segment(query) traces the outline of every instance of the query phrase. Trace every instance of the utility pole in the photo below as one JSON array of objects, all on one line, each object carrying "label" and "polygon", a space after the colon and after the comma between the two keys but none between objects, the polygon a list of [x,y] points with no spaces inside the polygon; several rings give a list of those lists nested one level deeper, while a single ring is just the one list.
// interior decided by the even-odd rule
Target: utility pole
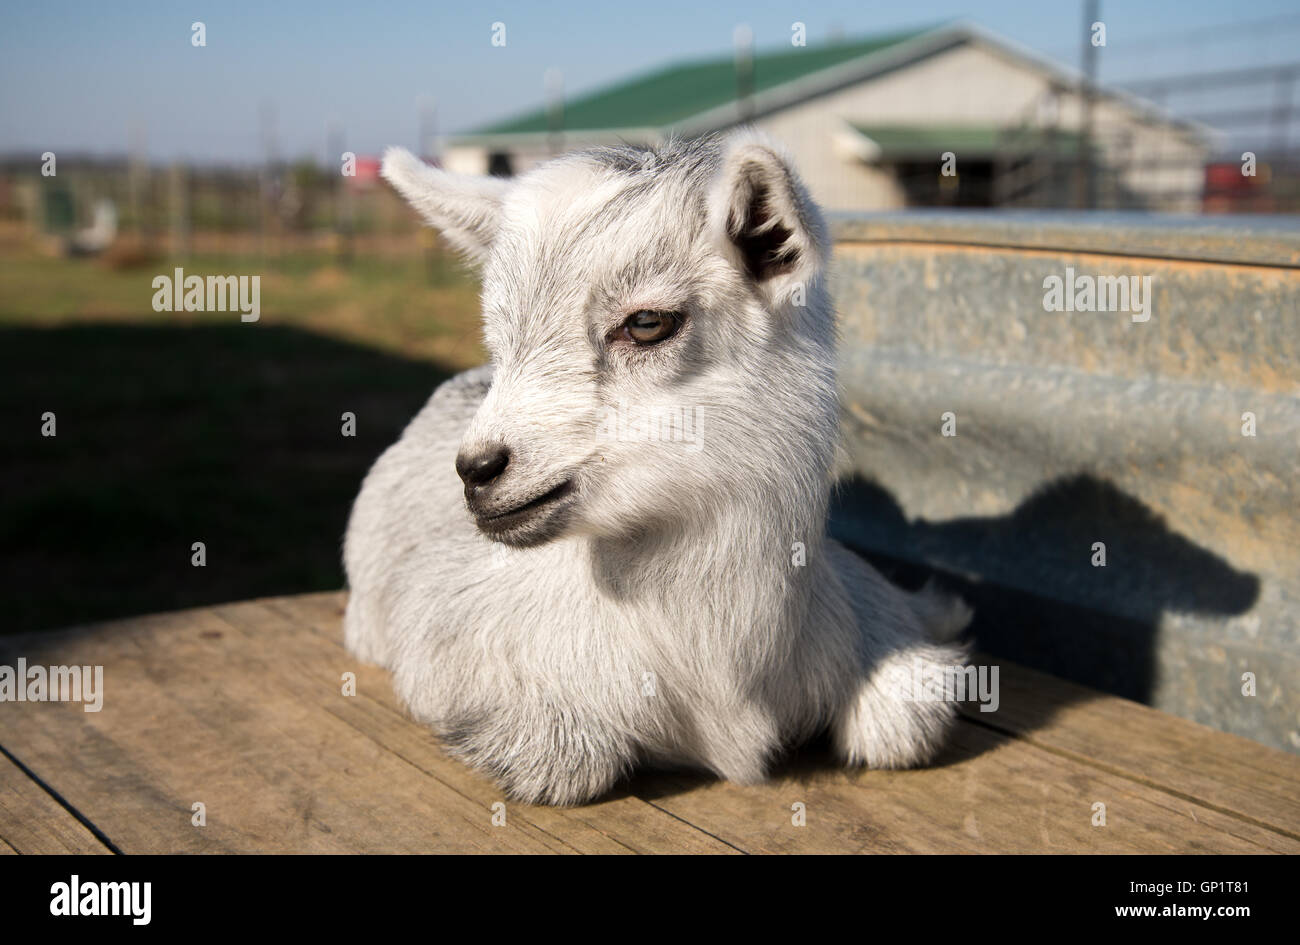
[{"label": "utility pole", "polygon": [[334,178],[333,191],[334,252],[337,260],[344,265],[350,263],[352,255],[353,213],[352,191],[347,178],[342,175],[342,157],[346,147],[344,128],[340,120],[332,118],[326,127],[327,151],[326,173]]},{"label": "utility pole", "polygon": [[436,144],[436,107],[434,99],[430,96],[424,95],[418,99],[419,124],[418,155],[428,163],[437,163]]},{"label": "utility pole", "polygon": [[128,199],[132,224],[142,245],[149,236],[149,223],[145,217],[149,173],[147,139],[147,134],[143,120],[132,121],[128,129]]},{"label": "utility pole", "polygon": [[1272,148],[1278,161],[1282,161],[1287,147],[1292,103],[1292,92],[1298,73],[1296,69],[1280,68],[1276,74],[1275,103],[1272,116]]},{"label": "utility pole", "polygon": [[264,100],[259,107],[260,134],[264,157],[259,198],[259,250],[264,259],[268,251],[269,230],[274,226],[273,214],[278,203],[278,183],[277,178],[278,146],[276,126],[277,118],[275,106],[269,100]]},{"label": "utility pole", "polygon": [[734,32],[736,88],[738,113],[742,123],[751,120],[754,111],[753,102],[754,87],[753,32],[749,25],[737,25]]},{"label": "utility pole", "polygon": [[1080,178],[1078,182],[1078,205],[1085,209],[1093,209],[1096,205],[1096,184],[1092,153],[1094,109],[1097,85],[1098,59],[1098,47],[1093,42],[1093,24],[1098,23],[1100,15],[1100,0],[1085,0],[1082,57],[1082,85],[1080,91],[1082,112],[1079,145],[1078,165]]},{"label": "utility pole", "polygon": [[548,68],[543,77],[548,133],[548,150],[552,156],[562,151],[564,118],[564,98],[563,73],[557,68]]}]

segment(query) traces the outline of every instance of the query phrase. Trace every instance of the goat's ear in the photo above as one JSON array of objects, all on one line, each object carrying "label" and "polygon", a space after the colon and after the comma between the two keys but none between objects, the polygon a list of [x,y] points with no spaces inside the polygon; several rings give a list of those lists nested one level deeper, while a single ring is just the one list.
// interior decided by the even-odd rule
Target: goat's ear
[{"label": "goat's ear", "polygon": [[498,229],[504,196],[510,185],[508,181],[496,177],[455,174],[430,166],[403,148],[389,148],[384,155],[381,174],[420,214],[427,223],[439,230],[450,243],[473,262],[482,262]]},{"label": "goat's ear", "polygon": [[752,279],[774,308],[784,306],[823,274],[829,254],[829,240],[822,216],[788,160],[773,143],[752,132],[741,132],[724,143],[721,166],[711,197],[710,215],[713,230],[724,251],[747,276]]}]

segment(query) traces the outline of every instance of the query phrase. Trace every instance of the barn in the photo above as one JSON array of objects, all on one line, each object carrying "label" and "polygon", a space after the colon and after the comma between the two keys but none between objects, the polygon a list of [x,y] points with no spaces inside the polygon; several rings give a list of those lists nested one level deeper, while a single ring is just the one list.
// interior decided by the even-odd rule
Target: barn
[{"label": "barn", "polygon": [[621,142],[650,145],[670,135],[698,136],[750,122],[781,140],[792,154],[817,200],[832,211],[881,210],[913,206],[1098,207],[1192,212],[1198,210],[1209,146],[1208,128],[1172,118],[1150,103],[1118,90],[1087,85],[1080,76],[974,24],[955,25],[753,53],[739,46],[734,56],[676,64],[452,138],[442,159],[449,169],[472,173],[518,174],[563,149]]}]

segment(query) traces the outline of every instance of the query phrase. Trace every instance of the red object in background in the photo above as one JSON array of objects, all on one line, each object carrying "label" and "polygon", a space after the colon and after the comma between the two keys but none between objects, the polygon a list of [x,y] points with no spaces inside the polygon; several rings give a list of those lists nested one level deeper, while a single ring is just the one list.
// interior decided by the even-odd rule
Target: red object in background
[{"label": "red object in background", "polygon": [[1270,186],[1272,179],[1272,165],[1260,163],[1256,166],[1254,175],[1244,175],[1242,162],[1214,162],[1206,165],[1202,209],[1205,213],[1265,213],[1277,211],[1277,204]]},{"label": "red object in background", "polygon": [[376,157],[369,157],[357,156],[355,160],[355,175],[346,178],[348,186],[351,190],[362,191],[372,190],[377,185],[380,178],[381,159]]},{"label": "red object in background", "polygon": [[1207,195],[1226,196],[1245,196],[1255,194],[1259,189],[1259,176],[1247,176],[1242,173],[1242,164],[1234,162],[1209,163],[1205,169],[1205,189]]}]

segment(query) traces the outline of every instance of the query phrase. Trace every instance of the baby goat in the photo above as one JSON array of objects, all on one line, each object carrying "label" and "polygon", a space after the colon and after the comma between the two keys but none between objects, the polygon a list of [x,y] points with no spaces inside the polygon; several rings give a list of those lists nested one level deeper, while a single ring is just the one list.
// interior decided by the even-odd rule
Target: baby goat
[{"label": "baby goat", "polygon": [[760,780],[774,755],[827,727],[843,760],[875,767],[911,766],[933,757],[955,713],[951,700],[919,697],[912,680],[963,662],[963,650],[950,644],[970,616],[961,602],[903,592],[825,534],[838,417],[832,304],[824,281],[829,248],[826,224],[787,160],[751,132],[727,138],[585,151],[555,159],[516,179],[459,176],[434,169],[399,148],[386,153],[382,174],[451,243],[482,267],[485,341],[492,363],[445,382],[366,477],[348,526],[344,558],[351,591],[344,632],[352,654],[391,669],[398,696],[463,761],[494,776],[512,798],[570,805],[597,797],[637,763],[697,766],[740,783]]}]

